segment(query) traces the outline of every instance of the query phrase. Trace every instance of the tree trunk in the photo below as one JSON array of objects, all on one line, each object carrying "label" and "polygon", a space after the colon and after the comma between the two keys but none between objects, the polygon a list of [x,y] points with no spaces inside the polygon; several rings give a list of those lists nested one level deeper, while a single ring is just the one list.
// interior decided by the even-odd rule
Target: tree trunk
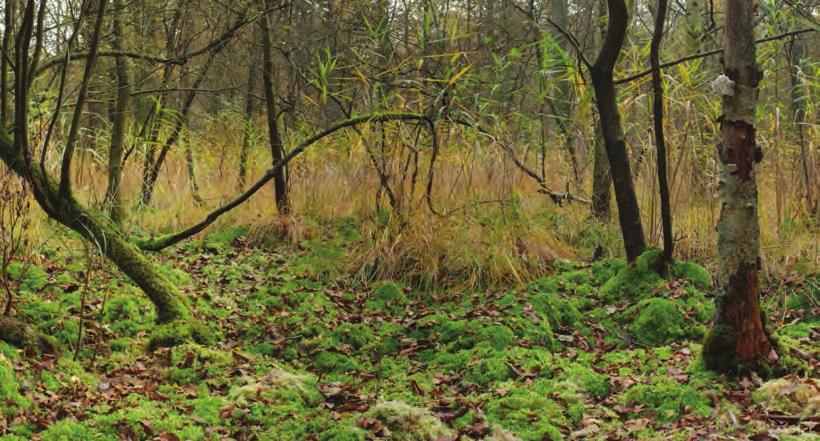
[{"label": "tree trunk", "polygon": [[185,153],[185,158],[188,175],[189,186],[191,191],[192,197],[196,205],[200,205],[204,202],[201,196],[196,170],[195,160],[191,143],[186,139],[184,151]]},{"label": "tree trunk", "polygon": [[22,152],[16,151],[5,131],[0,130],[0,159],[14,172],[31,182],[35,198],[43,210],[53,219],[76,232],[89,241],[93,243],[136,285],[146,294],[155,306],[159,323],[169,325],[159,329],[160,333],[152,346],[173,344],[188,339],[193,339],[204,342],[210,340],[210,333],[194,319],[185,299],[178,289],[159,272],[132,243],[125,239],[120,231],[101,215],[85,208],[71,195],[59,195],[58,184],[36,165],[28,166]]},{"label": "tree trunk", "polygon": [[[278,127],[278,113],[275,101],[273,73],[274,67],[273,62],[270,21],[270,15],[266,14],[261,20],[263,59],[263,83],[267,112],[267,119],[272,158],[274,165],[284,158],[284,150]],[[275,199],[277,211],[281,214],[287,214],[289,210],[289,200],[286,175],[286,170],[283,166],[277,172],[274,178]],[[270,7],[269,1],[265,3]]]},{"label": "tree trunk", "polygon": [[[605,144],[603,138],[603,131],[599,120],[595,125],[594,138],[592,197],[591,212],[593,217],[603,222],[609,222],[611,215],[611,193],[612,181],[608,159],[606,153]],[[596,24],[598,31],[597,35],[603,40],[606,32],[606,25],[603,19],[606,6],[604,0],[598,0],[599,12]]]},{"label": "tree trunk", "polygon": [[597,58],[590,70],[603,132],[604,141],[614,185],[619,218],[627,259],[632,262],[644,251],[646,246],[637,199],[632,178],[629,156],[626,148],[617,101],[615,86],[613,80],[614,66],[619,56],[626,32],[628,21],[627,7],[624,0],[607,0],[608,10],[608,22],[605,40]]},{"label": "tree trunk", "polygon": [[[5,127],[8,121],[9,101],[9,87],[8,77],[10,64],[7,55],[0,57],[0,123]],[[12,33],[14,28],[16,0],[6,0],[4,11],[4,30],[2,40],[2,54],[11,54]]]},{"label": "tree trunk", "polygon": [[800,36],[796,36],[791,43],[789,54],[790,62],[791,108],[795,128],[797,132],[801,155],[801,165],[803,178],[805,202],[810,213],[817,213],[817,203],[813,194],[814,186],[811,154],[806,147],[805,125],[806,109],[806,91],[800,71],[804,69],[810,69],[810,66],[802,66],[803,48],[803,40]]},{"label": "tree trunk", "polygon": [[255,110],[255,99],[253,94],[256,84],[256,64],[253,56],[248,66],[248,73],[247,86],[245,100],[245,125],[243,141],[239,156],[238,179],[238,190],[243,191],[246,183],[247,173],[248,159],[253,136],[253,117]]},{"label": "tree trunk", "polygon": [[[105,201],[112,221],[119,226],[123,218],[123,213],[120,188],[121,184],[125,135],[127,126],[130,95],[130,82],[127,61],[124,57],[116,57],[116,76],[117,92],[115,110],[114,109],[108,168],[108,185],[105,197]],[[124,35],[122,23],[122,17],[124,13],[124,0],[116,0],[114,4],[115,8],[113,20],[113,47],[115,51],[122,51],[124,46]]]},{"label": "tree trunk", "polygon": [[57,348],[57,344],[55,340],[47,336],[42,335],[30,326],[23,322],[10,317],[0,316],[0,340],[27,351],[50,353],[56,353]]},{"label": "tree trunk", "polygon": [[721,166],[718,194],[721,205],[721,212],[717,227],[719,264],[717,283],[718,293],[716,298],[717,314],[714,327],[707,336],[703,349],[703,358],[708,369],[724,372],[739,372],[764,368],[766,363],[777,361],[777,355],[765,327],[759,303],[760,291],[758,272],[760,263],[759,252],[759,228],[757,208],[757,191],[754,168],[761,158],[761,153],[755,142],[754,115],[758,84],[763,75],[756,65],[753,25],[754,0],[726,0],[724,54],[724,73],[727,78],[719,77],[713,86],[721,80],[726,87],[715,87],[723,96],[723,115],[720,122],[722,139],[718,146],[718,154]]},{"label": "tree trunk", "polygon": [[663,126],[664,113],[663,88],[660,67],[659,55],[661,42],[663,38],[667,7],[667,0],[658,0],[658,7],[656,13],[655,27],[651,44],[650,57],[652,68],[654,131],[657,153],[657,167],[663,236],[663,265],[671,263],[674,245],[672,226],[672,219],[667,174],[667,157]]},{"label": "tree trunk", "polygon": [[612,181],[600,122],[599,120],[595,125],[595,130],[593,175],[591,205],[591,210],[593,217],[603,222],[609,222],[611,215],[611,193]]}]

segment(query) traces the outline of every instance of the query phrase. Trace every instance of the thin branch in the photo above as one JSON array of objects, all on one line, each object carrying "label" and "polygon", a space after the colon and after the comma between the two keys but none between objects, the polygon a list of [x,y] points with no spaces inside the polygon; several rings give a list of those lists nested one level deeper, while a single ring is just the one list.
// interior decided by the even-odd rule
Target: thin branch
[{"label": "thin branch", "polygon": [[[679,59],[661,64],[659,68],[664,69],[670,67],[689,61],[707,57],[713,55],[719,54],[723,52],[723,48],[719,49],[698,53],[683,57]],[[768,37],[756,40],[755,43],[759,44],[771,41],[779,40],[785,38],[802,34],[816,31],[815,29],[805,28]],[[650,68],[620,79],[615,79],[615,84],[621,84],[628,83],[646,76],[651,75],[652,69]]]},{"label": "thin branch", "polygon": [[573,47],[579,58],[588,70],[591,68],[591,63],[586,57],[577,40],[573,35],[561,26],[552,20],[548,18],[547,22],[552,26],[568,40]]}]

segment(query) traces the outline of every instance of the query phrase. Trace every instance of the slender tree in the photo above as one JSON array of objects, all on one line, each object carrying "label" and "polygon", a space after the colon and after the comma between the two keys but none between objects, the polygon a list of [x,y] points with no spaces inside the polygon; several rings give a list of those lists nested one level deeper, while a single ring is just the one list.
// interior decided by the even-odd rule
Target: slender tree
[{"label": "slender tree", "polygon": [[[128,63],[124,56],[115,57],[115,71],[117,90],[115,108],[113,114],[113,118],[108,167],[108,184],[105,199],[112,221],[118,225],[122,223],[123,213],[120,189],[121,185],[125,139],[128,121],[128,113],[130,98],[130,84]],[[123,18],[125,11],[125,5],[123,0],[114,0],[113,27],[113,47],[115,51],[123,52],[124,48]]]},{"label": "slender tree", "polygon": [[717,314],[714,325],[708,334],[703,349],[703,358],[707,367],[715,371],[735,372],[761,368],[765,363],[774,362],[778,359],[773,342],[765,329],[763,314],[759,305],[760,289],[758,272],[760,267],[759,244],[760,235],[757,207],[757,188],[755,180],[755,165],[763,157],[755,141],[755,103],[762,74],[756,63],[754,32],[754,10],[756,6],[754,0],[725,0],[724,73],[713,82],[713,88],[722,95],[721,140],[717,150],[721,166],[718,196],[721,206],[721,212],[717,227],[719,264],[717,282],[718,294],[716,298]]},{"label": "slender tree", "polygon": [[645,250],[646,246],[637,198],[632,177],[629,155],[625,143],[613,77],[615,64],[620,54],[625,37],[628,23],[628,14],[625,0],[607,0],[608,12],[607,29],[604,41],[597,58],[590,69],[594,89],[603,132],[604,143],[611,171],[618,209],[618,215],[628,261],[633,261]]},{"label": "slender tree", "polygon": [[[275,83],[273,77],[274,64],[273,59],[270,22],[271,14],[266,14],[260,19],[263,59],[262,69],[263,75],[263,84],[267,113],[267,121],[270,145],[273,162],[275,164],[281,161],[284,156],[284,149],[278,125],[278,115],[274,92]],[[289,210],[289,200],[285,167],[279,167],[274,178],[274,182],[276,209],[281,214],[287,214]],[[271,0],[265,0],[266,8],[271,8]]]},{"label": "slender tree", "polygon": [[667,157],[664,133],[664,99],[659,57],[660,48],[663,37],[667,11],[667,0],[658,0],[655,25],[650,51],[650,57],[652,69],[654,131],[657,153],[657,170],[660,196],[663,237],[663,264],[671,263],[674,245],[672,225],[672,219],[669,190],[667,176]]}]

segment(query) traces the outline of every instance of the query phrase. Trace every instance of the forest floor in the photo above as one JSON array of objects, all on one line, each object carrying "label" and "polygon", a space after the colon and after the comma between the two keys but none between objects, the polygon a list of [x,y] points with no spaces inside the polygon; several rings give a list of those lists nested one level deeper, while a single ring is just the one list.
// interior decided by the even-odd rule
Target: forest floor
[{"label": "forest floor", "polygon": [[[678,262],[664,279],[649,268],[650,252],[630,269],[620,259],[557,263],[553,274],[508,291],[421,293],[388,280],[362,284],[321,276],[317,269],[344,258],[344,241],[334,236],[338,248],[264,249],[250,246],[237,229],[217,233],[162,254],[162,270],[184,290],[217,339],[213,345],[188,344],[149,352],[146,347],[156,316],[145,296],[105,262],[86,275],[84,255],[63,246],[43,252],[43,262],[15,275],[23,283],[17,298],[17,315],[58,340],[65,350],[61,357],[28,357],[0,342],[0,411],[0,440],[222,440],[451,440],[664,439],[820,439],[818,278],[796,275],[766,294],[765,304],[784,364],[792,373],[767,382],[755,376],[728,379],[704,370],[698,359],[702,339],[714,311],[709,273],[698,265]],[[80,315],[84,325],[81,347],[76,351]]]}]

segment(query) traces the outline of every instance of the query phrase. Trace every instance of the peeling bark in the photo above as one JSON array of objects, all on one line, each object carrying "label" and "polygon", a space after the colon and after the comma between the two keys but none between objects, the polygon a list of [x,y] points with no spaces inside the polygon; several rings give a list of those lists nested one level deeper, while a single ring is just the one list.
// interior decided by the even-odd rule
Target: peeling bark
[{"label": "peeling bark", "polygon": [[732,90],[722,96],[724,114],[720,119],[722,140],[717,147],[721,168],[718,196],[721,206],[721,212],[717,227],[718,239],[719,270],[717,279],[718,295],[716,299],[717,315],[714,328],[704,344],[703,358],[708,368],[724,372],[738,372],[750,369],[759,370],[763,365],[777,360],[774,345],[767,333],[759,303],[760,289],[758,274],[760,264],[759,249],[760,232],[757,208],[757,190],[754,167],[763,157],[755,142],[754,114],[758,83],[762,76],[755,63],[755,49],[753,29],[753,0],[727,0],[724,62],[726,75],[734,84]]}]

